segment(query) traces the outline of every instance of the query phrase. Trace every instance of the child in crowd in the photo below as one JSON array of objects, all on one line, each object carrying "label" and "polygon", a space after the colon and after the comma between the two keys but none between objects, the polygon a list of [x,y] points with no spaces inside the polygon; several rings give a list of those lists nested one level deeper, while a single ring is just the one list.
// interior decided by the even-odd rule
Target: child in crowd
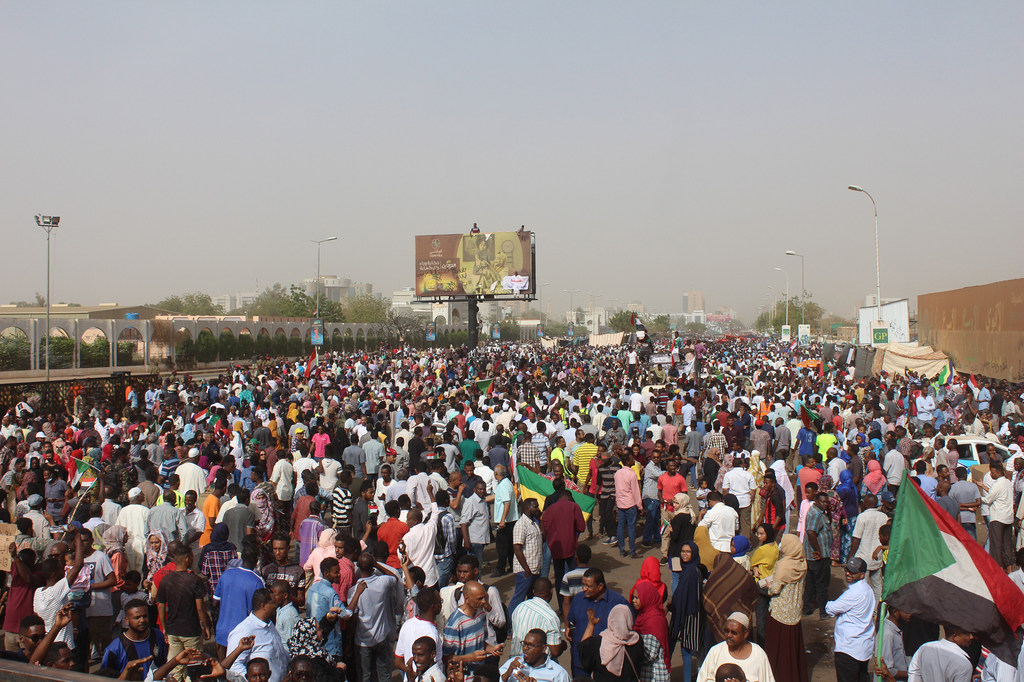
[{"label": "child in crowd", "polygon": [[137,571],[132,570],[125,573],[124,580],[124,588],[119,594],[119,604],[115,604],[118,610],[117,616],[115,621],[119,626],[123,624],[124,620],[124,611],[123,606],[134,600],[141,600],[151,605],[148,593],[140,589],[141,580],[141,574]]},{"label": "child in crowd", "polygon": [[702,478],[699,483],[699,487],[695,493],[698,505],[698,509],[702,512],[708,510],[708,502],[707,497],[710,491],[710,488],[707,480]]}]

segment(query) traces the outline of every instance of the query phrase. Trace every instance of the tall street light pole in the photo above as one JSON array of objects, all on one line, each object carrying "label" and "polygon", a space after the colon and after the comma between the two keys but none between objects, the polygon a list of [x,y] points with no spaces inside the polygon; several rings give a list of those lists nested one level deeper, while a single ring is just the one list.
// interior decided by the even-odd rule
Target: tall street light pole
[{"label": "tall street light pole", "polygon": [[338,237],[333,237],[327,238],[320,240],[309,240],[313,243],[317,244],[317,265],[316,288],[316,308],[315,317],[319,319],[320,315],[319,306],[320,297],[321,279],[320,265],[321,261],[321,247],[323,243],[334,241],[338,239]]},{"label": "tall street light pole", "polygon": [[879,257],[879,246],[878,225],[877,206],[871,194],[860,186],[850,185],[848,189],[854,191],[863,193],[867,195],[872,203],[874,211],[875,237],[876,263],[876,314],[877,322],[881,322],[880,272]]},{"label": "tall street light pole", "polygon": [[577,289],[573,290],[563,290],[564,292],[569,294],[570,298],[570,304],[569,309],[572,316],[573,323],[575,320],[575,315],[573,307],[573,296],[575,293],[579,293],[580,290]]},{"label": "tall street light pole", "polygon": [[804,281],[804,255],[797,253],[792,250],[787,250],[784,255],[791,256],[798,256],[801,261],[801,324],[804,324],[805,320],[805,310],[806,304],[805,293],[806,291]]},{"label": "tall street light pole", "polygon": [[779,267],[774,267],[775,270],[783,273],[785,277],[786,281],[786,325],[789,326],[789,305],[790,295],[789,280],[788,273]]},{"label": "tall street light pole", "polygon": [[35,217],[37,225],[41,227],[46,231],[47,237],[47,257],[46,280],[46,327],[45,346],[46,398],[49,399],[50,363],[49,351],[50,347],[50,317],[51,303],[50,284],[51,280],[50,269],[50,258],[51,236],[52,231],[59,226],[60,216],[45,216],[38,214]]}]

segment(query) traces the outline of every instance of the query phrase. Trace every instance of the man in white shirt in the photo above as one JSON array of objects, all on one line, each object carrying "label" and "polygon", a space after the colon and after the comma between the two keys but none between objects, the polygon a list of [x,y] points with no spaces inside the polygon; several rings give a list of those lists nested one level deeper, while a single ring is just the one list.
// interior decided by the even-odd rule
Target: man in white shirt
[{"label": "man in white shirt", "polygon": [[189,459],[181,464],[175,469],[175,473],[179,476],[180,484],[178,490],[182,495],[189,490],[194,490],[199,497],[206,489],[207,485],[206,480],[206,473],[197,463],[200,453],[199,448],[191,448],[188,453]]},{"label": "man in white shirt", "polygon": [[844,566],[848,588],[838,599],[826,603],[825,610],[827,614],[837,618],[834,629],[835,647],[835,666],[838,680],[868,679],[868,663],[873,654],[874,635],[873,618],[875,606],[875,594],[865,579],[867,568],[866,562],[858,557],[853,557]]},{"label": "man in white shirt", "polygon": [[720,552],[731,553],[731,540],[736,534],[738,519],[737,512],[724,503],[722,494],[715,489],[708,494],[707,498],[711,506],[704,514],[698,525],[707,528],[711,544]]},{"label": "man in white shirt", "polygon": [[883,467],[886,477],[886,481],[889,486],[899,486],[902,480],[902,475],[906,467],[906,461],[902,453],[898,450],[894,448],[885,455],[883,463]]},{"label": "man in white shirt", "polygon": [[877,508],[878,501],[876,496],[869,493],[861,499],[861,511],[857,518],[849,551],[850,557],[857,557],[864,560],[867,568],[867,581],[874,592],[877,600],[881,600],[882,574],[883,563],[880,558],[874,558],[874,552],[880,544],[879,529],[890,522],[890,518],[884,512]]},{"label": "man in white shirt", "polygon": [[[409,510],[406,519],[409,529],[403,538],[406,554],[413,566],[417,566],[423,570],[425,575],[424,586],[436,586],[438,579],[438,573],[434,557],[435,541],[439,516],[439,511],[434,500],[433,491],[428,488],[429,504],[427,510],[413,509]],[[424,521],[424,514],[430,515]]]},{"label": "man in white shirt", "polygon": [[970,682],[972,678],[972,666],[966,649],[974,639],[974,635],[955,626],[945,625],[945,639],[926,643],[919,648],[911,660],[908,673],[908,682]]},{"label": "man in white shirt", "polygon": [[1013,563],[1013,526],[1014,522],[1013,503],[1013,489],[1001,462],[990,463],[989,474],[993,481],[987,489],[983,482],[978,484],[982,491],[982,503],[989,505],[989,551],[996,563],[1005,569]]},{"label": "man in white shirt", "polygon": [[404,674],[405,682],[416,682],[416,672],[413,662],[412,647],[415,642],[422,637],[429,637],[435,641],[436,662],[439,666],[442,662],[441,651],[442,651],[440,634],[435,622],[441,611],[442,600],[437,590],[428,587],[419,591],[415,598],[419,616],[407,619],[400,629],[395,647],[395,668]]},{"label": "man in white shirt", "polygon": [[747,462],[745,458],[734,460],[732,469],[725,474],[722,483],[724,494],[731,494],[736,497],[739,507],[738,515],[739,519],[740,535],[749,536],[751,529],[751,493],[757,490],[757,483],[747,468]]}]

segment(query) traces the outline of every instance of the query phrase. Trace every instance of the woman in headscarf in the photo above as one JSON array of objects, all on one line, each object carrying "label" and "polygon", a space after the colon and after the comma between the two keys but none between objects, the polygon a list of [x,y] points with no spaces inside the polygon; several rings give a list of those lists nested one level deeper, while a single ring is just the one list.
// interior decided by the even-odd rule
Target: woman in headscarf
[{"label": "woman in headscarf", "polygon": [[320,565],[323,560],[327,558],[337,558],[337,553],[335,547],[335,540],[338,532],[332,528],[328,528],[320,532],[317,546],[312,549],[303,567],[304,570],[311,570],[316,578],[320,578]]},{"label": "woman in headscarf", "polygon": [[886,486],[886,477],[882,469],[880,462],[876,459],[869,459],[867,462],[867,473],[864,477],[863,486],[866,492],[876,495]]},{"label": "woman in headscarf", "polygon": [[[646,659],[661,658],[667,672],[671,667],[669,649],[668,624],[663,601],[658,590],[651,582],[638,583],[633,592],[630,601],[637,615],[633,629],[645,640]],[[652,638],[656,641],[648,644],[647,638]],[[645,675],[641,675],[646,679],[650,678]]]},{"label": "woman in headscarf", "polygon": [[702,601],[702,585],[707,572],[701,562],[701,554],[695,542],[689,542],[680,549],[680,558],[681,569],[678,573],[678,580],[673,592],[670,607],[671,612],[669,657],[677,641],[680,643],[681,653],[683,660],[683,680],[692,680],[692,658],[704,647],[704,635]]},{"label": "woman in headscarf", "polygon": [[668,551],[667,555],[672,573],[672,587],[674,591],[677,578],[678,562],[676,560],[683,545],[691,541],[694,537],[695,525],[695,515],[690,503],[690,497],[688,493],[678,493],[673,498],[674,512],[670,523]]},{"label": "woman in headscarf", "polygon": [[754,479],[756,485],[755,492],[751,497],[751,507],[749,511],[751,518],[755,521],[760,518],[764,507],[764,499],[759,495],[755,493],[762,488],[766,468],[764,464],[761,460],[761,453],[757,450],[752,450],[749,459],[748,471]]},{"label": "woman in headscarf", "polygon": [[198,561],[200,574],[208,579],[207,584],[210,596],[212,596],[219,580],[229,561],[237,558],[238,554],[236,547],[228,541],[229,531],[227,524],[223,522],[214,525],[211,531],[211,541],[202,548]]},{"label": "woman in headscarf", "polygon": [[727,553],[720,553],[715,559],[714,566],[705,584],[703,599],[704,608],[715,642],[725,641],[725,624],[729,615],[738,611],[750,616],[754,611],[757,598],[759,594],[757,584],[749,572],[738,563]]},{"label": "woman in headscarf", "polygon": [[168,549],[166,538],[161,530],[151,530],[147,537],[147,547],[145,556],[146,564],[145,580],[152,580],[153,575],[166,564]]},{"label": "woman in headscarf", "polygon": [[780,556],[772,575],[759,581],[771,597],[766,628],[765,650],[776,679],[797,682],[807,682],[808,677],[802,628],[800,624],[806,571],[807,567],[802,544],[796,535],[787,534],[782,537],[780,544]]},{"label": "woman in headscarf", "polygon": [[592,610],[588,610],[588,623],[583,633],[579,648],[580,666],[590,674],[595,682],[637,682],[640,678],[640,670],[646,658],[645,646],[639,634],[633,630],[633,618],[631,608],[623,603],[612,607],[607,619],[607,627],[595,638],[594,629],[599,620]]},{"label": "woman in headscarf", "polygon": [[721,460],[721,465],[716,476],[715,483],[713,487],[721,493],[724,489],[722,485],[725,474],[733,468],[734,454],[731,450],[720,454]]},{"label": "woman in headscarf", "polygon": [[837,493],[833,488],[834,481],[827,473],[819,480],[819,490],[828,496],[828,508],[826,512],[831,522],[833,530],[833,538],[830,553],[831,560],[834,567],[842,565],[841,557],[842,537],[846,532],[847,520],[845,509]]},{"label": "woman in headscarf", "polygon": [[655,557],[651,556],[644,559],[641,566],[640,577],[636,582],[630,592],[630,600],[635,595],[638,587],[641,583],[646,583],[652,585],[657,591],[662,603],[664,603],[668,597],[667,589],[661,578],[661,568],[659,560]]},{"label": "woman in headscarf", "polygon": [[[760,580],[772,574],[779,556],[779,548],[775,541],[776,534],[774,526],[768,523],[763,523],[757,527],[755,532],[759,545],[750,558],[752,574],[756,580]],[[756,639],[759,644],[764,644],[766,634],[765,627],[769,605],[769,598],[765,589],[760,588],[756,608]]]},{"label": "woman in headscarf", "polygon": [[859,497],[853,481],[853,474],[847,470],[843,470],[840,474],[836,491],[843,506],[847,521],[846,526],[841,534],[840,555],[840,562],[845,563],[849,557],[849,552],[857,517],[859,513]]},{"label": "woman in headscarf", "polygon": [[272,537],[275,526],[274,520],[274,507],[272,502],[265,489],[261,487],[257,487],[252,491],[251,498],[251,503],[256,512],[256,534],[263,543],[269,543]]},{"label": "woman in headscarf", "polygon": [[731,544],[732,555],[735,561],[746,570],[750,571],[750,561],[748,554],[751,544],[748,538],[742,535],[738,535],[733,537]]},{"label": "woman in headscarf", "polygon": [[333,667],[333,658],[325,649],[317,621],[312,618],[301,618],[296,621],[291,636],[286,643],[291,657],[303,655],[308,656],[328,666]]},{"label": "woman in headscarf", "polygon": [[698,526],[694,531],[694,535],[693,542],[699,550],[699,559],[707,575],[712,569],[719,552],[711,543],[708,528],[704,526]]},{"label": "woman in headscarf", "polygon": [[115,578],[114,590],[120,590],[123,586],[124,575],[128,570],[128,564],[125,552],[125,544],[129,538],[125,526],[115,525],[107,528],[102,534],[103,550],[110,560]]}]

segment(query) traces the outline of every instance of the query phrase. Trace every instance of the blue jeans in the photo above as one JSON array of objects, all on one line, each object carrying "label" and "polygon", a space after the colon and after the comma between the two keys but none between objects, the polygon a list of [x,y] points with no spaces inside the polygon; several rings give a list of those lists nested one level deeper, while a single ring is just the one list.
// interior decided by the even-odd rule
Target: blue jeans
[{"label": "blue jeans", "polygon": [[976,523],[962,523],[963,529],[977,541]]},{"label": "blue jeans", "polygon": [[470,550],[469,550],[478,560],[480,566],[482,571],[484,563],[483,556],[485,544],[481,543],[471,543]]},{"label": "blue jeans", "polygon": [[542,545],[542,563],[540,576],[548,577],[550,574],[550,570],[552,559],[550,548],[545,541]]},{"label": "blue jeans", "polygon": [[439,560],[435,559],[438,575],[438,580],[437,589],[439,590],[443,587],[447,586],[452,574],[453,556],[449,556]]},{"label": "blue jeans", "polygon": [[643,537],[643,542],[649,544],[659,542],[661,534],[660,532],[661,518],[661,505],[658,499],[647,499],[645,502],[646,519]]},{"label": "blue jeans", "polygon": [[515,576],[515,586],[513,595],[508,605],[509,619],[511,617],[516,607],[528,598],[536,576],[532,574],[528,576],[525,572],[518,572],[514,574]]},{"label": "blue jeans", "polygon": [[637,515],[637,507],[631,507],[626,509],[618,509],[618,547],[621,553],[624,551],[625,541],[625,533],[628,532],[628,536],[630,549],[630,553],[635,553],[636,547],[635,534],[635,530]]}]

